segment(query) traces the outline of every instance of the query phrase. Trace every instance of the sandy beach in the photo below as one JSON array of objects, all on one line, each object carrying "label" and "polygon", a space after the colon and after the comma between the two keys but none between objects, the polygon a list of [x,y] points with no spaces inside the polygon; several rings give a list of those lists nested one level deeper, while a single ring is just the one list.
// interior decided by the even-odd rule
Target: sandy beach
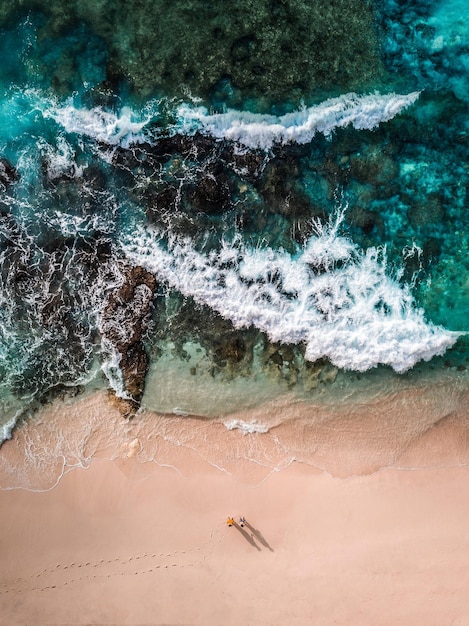
[{"label": "sandy beach", "polygon": [[[418,472],[389,470],[365,477],[338,480],[299,465],[289,467],[253,488],[211,468],[192,470],[188,464],[186,476],[167,468],[138,466],[132,458],[122,463],[96,460],[89,470],[73,470],[51,492],[39,493],[21,491],[1,492],[2,558],[0,596],[1,618],[3,624],[295,624],[468,624],[469,542],[467,531],[469,516],[469,468],[443,468]],[[227,528],[225,517],[242,513],[253,528]]]},{"label": "sandy beach", "polygon": [[[346,477],[333,475],[303,462],[277,458],[275,469],[259,461],[265,433],[243,434],[200,421],[198,435],[206,434],[205,446],[224,451],[228,462],[223,470],[207,460],[196,445],[176,445],[171,439],[166,416],[154,432],[155,459],[144,461],[143,431],[135,438],[139,423],[126,423],[125,436],[119,431],[113,443],[110,435],[120,421],[110,403],[100,394],[69,407],[59,403],[47,409],[49,420],[39,419],[34,427],[19,429],[16,437],[2,448],[3,480],[6,465],[45,442],[34,441],[33,433],[51,433],[60,418],[64,436],[72,440],[66,428],[82,439],[94,407],[102,423],[86,441],[94,456],[86,468],[72,467],[73,445],[69,449],[68,469],[56,486],[45,491],[6,489],[0,492],[1,555],[0,580],[0,622],[4,624],[184,624],[264,626],[278,624],[433,625],[469,623],[469,535],[469,468],[463,455],[466,433],[461,424],[451,419],[428,430],[399,457],[403,468],[389,467]],[[246,516],[247,526],[228,528],[226,519]],[[346,447],[336,449],[336,458],[349,453]],[[229,449],[239,462],[229,461]],[[70,424],[70,411],[78,413]],[[411,467],[420,458],[422,467]]]}]

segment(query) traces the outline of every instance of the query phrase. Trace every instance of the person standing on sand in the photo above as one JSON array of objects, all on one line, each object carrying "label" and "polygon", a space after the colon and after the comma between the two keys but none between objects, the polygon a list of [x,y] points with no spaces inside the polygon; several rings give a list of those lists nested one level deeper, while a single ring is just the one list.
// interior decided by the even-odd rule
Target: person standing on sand
[{"label": "person standing on sand", "polygon": [[231,527],[234,525],[234,519],[232,517],[228,517],[227,522],[228,526]]},{"label": "person standing on sand", "polygon": [[243,527],[244,527],[244,525],[246,521],[244,517],[240,517],[240,526]]}]

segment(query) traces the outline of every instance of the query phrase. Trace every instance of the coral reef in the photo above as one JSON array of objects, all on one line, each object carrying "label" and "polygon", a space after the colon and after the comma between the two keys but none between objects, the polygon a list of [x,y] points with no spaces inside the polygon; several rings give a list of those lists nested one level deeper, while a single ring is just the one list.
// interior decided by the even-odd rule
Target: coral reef
[{"label": "coral reef", "polygon": [[[44,76],[51,75],[55,88],[73,88],[81,79],[92,85],[105,79],[95,69],[104,68],[108,83],[116,86],[128,80],[137,95],[147,97],[159,92],[180,97],[189,91],[207,101],[234,106],[252,105],[255,97],[260,108],[287,101],[294,105],[330,88],[341,92],[365,87],[382,72],[371,1],[365,0],[331,0],[319,3],[306,3],[301,0],[240,0],[235,3],[222,0],[214,4],[188,0],[179,0],[169,3],[162,0],[99,0],[82,0],[78,3],[23,0],[21,10],[37,24],[39,46],[35,70]],[[4,20],[11,14],[6,10]]]}]

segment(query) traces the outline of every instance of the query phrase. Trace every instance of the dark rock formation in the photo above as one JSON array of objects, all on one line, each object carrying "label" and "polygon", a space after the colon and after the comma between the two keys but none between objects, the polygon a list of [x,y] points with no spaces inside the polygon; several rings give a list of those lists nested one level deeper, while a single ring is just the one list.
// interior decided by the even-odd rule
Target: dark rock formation
[{"label": "dark rock formation", "polygon": [[120,366],[123,378],[125,392],[130,396],[131,400],[123,400],[119,405],[124,415],[130,417],[138,407],[144,391],[145,379],[148,369],[149,359],[141,339],[148,326],[148,316],[157,284],[154,276],[141,267],[133,267],[127,271],[124,282],[119,288],[110,295],[102,316],[101,325],[102,336],[110,343],[120,356]]},{"label": "dark rock formation", "polygon": [[375,186],[384,185],[388,185],[399,175],[398,165],[391,155],[386,154],[386,150],[383,150],[378,147],[373,146],[364,151],[364,154],[354,155],[350,156],[350,176],[362,183],[369,183]]},{"label": "dark rock formation", "polygon": [[293,159],[287,158],[272,159],[266,166],[265,174],[260,183],[260,191],[270,212],[279,214],[293,218],[311,217],[313,212],[310,201],[297,181],[300,174],[299,168],[297,164]]},{"label": "dark rock formation", "polygon": [[366,234],[368,234],[376,228],[382,229],[383,225],[383,219],[377,212],[369,210],[356,204],[348,211],[347,216],[348,221],[353,225],[358,227]]},{"label": "dark rock formation", "polygon": [[15,168],[10,164],[8,160],[3,157],[0,157],[0,186],[5,188],[19,180],[19,175]]},{"label": "dark rock formation", "polygon": [[219,337],[214,343],[214,349],[212,352],[212,357],[215,363],[220,367],[224,367],[228,364],[235,365],[239,363],[245,358],[247,351],[246,345],[241,335],[233,332],[231,332],[222,337]]},{"label": "dark rock formation", "polygon": [[231,196],[228,177],[224,171],[221,164],[210,164],[205,170],[203,174],[189,192],[190,201],[195,210],[210,214],[222,213],[230,207],[230,202]]},{"label": "dark rock formation", "polygon": [[169,213],[171,216],[175,215],[178,208],[179,201],[178,196],[178,191],[175,186],[173,186],[168,184],[162,185],[158,189],[147,192],[145,200],[147,204],[146,211],[146,215],[149,223],[157,225],[161,222],[163,225]]}]

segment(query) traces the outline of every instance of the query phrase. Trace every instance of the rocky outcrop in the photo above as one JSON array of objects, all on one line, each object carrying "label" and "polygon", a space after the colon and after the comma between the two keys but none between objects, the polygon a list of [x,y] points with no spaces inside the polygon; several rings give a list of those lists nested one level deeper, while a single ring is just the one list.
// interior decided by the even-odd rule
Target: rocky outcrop
[{"label": "rocky outcrop", "polygon": [[208,214],[215,214],[222,213],[230,207],[231,203],[231,195],[228,176],[224,171],[221,163],[211,164],[205,168],[197,183],[190,188],[189,196],[192,207],[197,211],[201,211]]},{"label": "rocky outcrop", "polygon": [[0,157],[0,189],[2,186],[5,190],[9,185],[18,181],[19,179],[19,175],[15,168],[10,164],[8,160],[3,157]]},{"label": "rocky outcrop", "polygon": [[153,298],[157,285],[155,277],[142,267],[133,267],[126,272],[123,284],[110,295],[102,315],[101,324],[101,333],[107,348],[115,351],[118,355],[123,384],[123,398],[117,398],[120,410],[127,417],[132,416],[138,408],[144,391],[145,379],[148,369],[149,359],[142,341],[143,336],[148,326],[148,319]]}]

